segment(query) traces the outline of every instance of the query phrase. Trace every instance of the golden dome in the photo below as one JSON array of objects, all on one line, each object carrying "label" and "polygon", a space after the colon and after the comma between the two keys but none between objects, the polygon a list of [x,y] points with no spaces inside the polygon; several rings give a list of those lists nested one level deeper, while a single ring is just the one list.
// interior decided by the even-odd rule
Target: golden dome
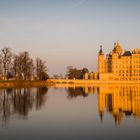
[{"label": "golden dome", "polygon": [[115,41],[114,46],[113,52],[116,53],[120,54],[121,55],[123,51],[123,50],[119,42],[117,40],[117,44]]}]

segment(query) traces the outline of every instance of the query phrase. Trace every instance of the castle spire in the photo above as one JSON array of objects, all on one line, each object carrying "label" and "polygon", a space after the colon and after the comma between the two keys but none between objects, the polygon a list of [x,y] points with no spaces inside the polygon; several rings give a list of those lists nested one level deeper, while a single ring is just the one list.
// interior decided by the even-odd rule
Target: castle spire
[{"label": "castle spire", "polygon": [[102,50],[102,45],[100,45],[100,50]]},{"label": "castle spire", "polygon": [[117,45],[121,46],[120,45],[119,40],[117,40]]},{"label": "castle spire", "polygon": [[102,55],[103,54],[102,45],[100,45],[100,49],[99,54]]},{"label": "castle spire", "polygon": [[114,48],[116,46],[116,42],[114,42]]}]

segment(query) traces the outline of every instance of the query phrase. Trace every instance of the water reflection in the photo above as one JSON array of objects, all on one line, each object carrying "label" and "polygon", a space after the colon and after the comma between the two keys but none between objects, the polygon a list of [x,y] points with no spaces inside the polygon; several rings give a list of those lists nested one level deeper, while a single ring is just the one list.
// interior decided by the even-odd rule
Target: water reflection
[{"label": "water reflection", "polygon": [[[106,113],[111,116],[114,120],[115,125],[120,125],[123,120],[127,117],[140,118],[140,86],[138,85],[101,85],[99,86],[92,86],[74,87],[65,87],[65,93],[67,94],[67,98],[61,97],[62,101],[66,100],[66,103],[69,103],[66,98],[71,99],[71,100],[80,96],[86,98],[88,101],[91,96],[88,96],[93,94],[97,96],[98,106],[98,113],[102,123],[104,119],[104,117]],[[9,120],[10,120],[11,116],[17,116],[24,119],[27,119],[29,114],[32,110],[39,110],[47,103],[46,100],[50,97],[46,94],[48,93],[48,88],[44,87],[40,87],[42,88],[21,88],[15,89],[11,88],[5,89],[0,89],[0,118],[4,124],[5,126]],[[53,101],[55,97],[54,98],[51,93],[52,101]],[[54,92],[59,91],[56,87],[56,91],[54,89]],[[55,104],[53,104],[50,108],[55,106]],[[63,115],[63,112],[59,112],[62,113]]]},{"label": "water reflection", "polygon": [[85,97],[89,95],[87,94],[92,94],[97,93],[98,101],[98,107],[99,115],[102,123],[105,112],[107,112],[114,118],[115,124],[116,125],[122,124],[121,123],[125,117],[134,116],[132,117],[140,119],[140,86],[138,85],[103,85],[101,86],[93,86],[95,87],[89,86],[91,87],[87,86],[82,88],[81,87],[75,88],[68,88],[68,94],[70,98],[81,96]]},{"label": "water reflection", "polygon": [[77,88],[72,88],[70,87],[67,89],[66,90],[68,94],[68,98],[70,99],[75,98],[79,96],[87,97],[88,95],[89,94],[85,92],[84,88],[81,87]]},{"label": "water reflection", "polygon": [[135,118],[140,118],[140,87],[138,86],[121,86],[107,87],[103,87],[103,86],[99,88],[98,101],[98,105],[99,113],[101,117],[102,120],[105,110],[110,113],[111,117],[112,115],[115,121],[115,124],[118,125],[123,121],[124,117],[132,116]]},{"label": "water reflection", "polygon": [[18,115],[18,117],[23,117],[25,119],[28,117],[28,113],[35,108],[37,110],[41,108],[45,103],[47,98],[46,96],[48,89],[49,88],[43,87],[39,88],[24,88],[14,89],[10,88],[6,89],[0,89],[0,117],[5,126],[12,115]]}]

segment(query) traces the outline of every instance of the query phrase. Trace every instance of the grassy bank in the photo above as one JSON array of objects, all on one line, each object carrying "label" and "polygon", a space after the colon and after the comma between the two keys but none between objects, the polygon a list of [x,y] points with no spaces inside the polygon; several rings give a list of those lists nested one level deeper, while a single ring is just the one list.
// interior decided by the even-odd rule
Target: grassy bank
[{"label": "grassy bank", "polygon": [[48,84],[48,82],[46,81],[38,81],[24,80],[1,80],[0,83],[0,88],[5,88],[20,87],[32,87],[47,86]]}]

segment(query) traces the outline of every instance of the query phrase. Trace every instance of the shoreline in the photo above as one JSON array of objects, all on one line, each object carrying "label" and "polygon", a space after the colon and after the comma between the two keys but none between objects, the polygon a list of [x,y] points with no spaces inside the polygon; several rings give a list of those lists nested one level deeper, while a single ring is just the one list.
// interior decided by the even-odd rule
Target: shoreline
[{"label": "shoreline", "polygon": [[103,85],[140,85],[140,81],[108,81],[92,80],[80,80],[74,79],[76,80],[72,79],[49,79],[46,81],[34,81],[26,80],[28,81],[23,80],[19,80],[15,81],[16,80],[10,80],[0,81],[0,88],[14,88],[31,87],[41,87],[45,86],[52,87],[62,87],[65,86],[63,87],[73,86],[71,87],[76,86],[95,86],[100,85],[98,86]]},{"label": "shoreline", "polygon": [[111,80],[107,81],[103,80],[84,80],[70,79],[50,79],[49,78],[48,83],[59,84],[86,84],[84,85],[89,84],[89,85],[94,84],[92,85],[96,84],[140,84],[140,81],[123,81]]},{"label": "shoreline", "polygon": [[47,86],[48,84],[48,82],[44,81],[38,81],[24,80],[16,80],[18,81],[12,80],[6,80],[4,81],[0,81],[0,88],[15,88],[30,87],[38,87]]}]

